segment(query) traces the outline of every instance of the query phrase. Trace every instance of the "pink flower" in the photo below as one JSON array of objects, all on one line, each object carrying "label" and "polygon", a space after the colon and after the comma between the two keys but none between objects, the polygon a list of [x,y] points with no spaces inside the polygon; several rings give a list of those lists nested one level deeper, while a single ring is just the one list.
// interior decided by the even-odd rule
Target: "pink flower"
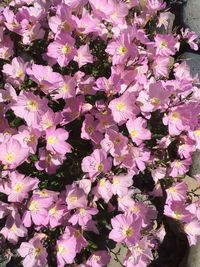
[{"label": "pink flower", "polygon": [[86,226],[88,222],[92,219],[92,215],[96,215],[98,212],[99,211],[95,208],[86,208],[82,207],[84,208],[79,208],[71,217],[69,220],[69,222],[73,225],[79,224],[81,226]]},{"label": "pink flower", "polygon": [[67,76],[63,76],[63,78],[58,84],[58,89],[57,89],[54,91],[52,91],[52,95],[51,93],[53,99],[58,99],[63,98],[61,99],[66,99],[70,98],[75,97],[76,93],[75,89],[76,85],[76,79],[73,77],[69,76],[65,75]]},{"label": "pink flower", "polygon": [[76,50],[74,47],[75,40],[69,35],[65,33],[62,32],[56,36],[55,41],[49,44],[47,54],[49,57],[54,59],[61,67],[65,67],[74,57],[76,54]]},{"label": "pink flower", "polygon": [[123,242],[127,244],[128,245],[134,245],[139,240],[140,236],[140,232],[142,224],[141,219],[137,217],[133,214],[120,214],[111,219],[111,223],[113,228],[109,235],[109,238],[117,242]]},{"label": "pink flower", "polygon": [[112,190],[113,194],[118,195],[120,198],[128,193],[128,188],[133,185],[133,174],[129,173],[131,174],[127,174],[117,175],[112,177]]},{"label": "pink flower", "polygon": [[162,34],[157,34],[154,39],[155,39],[156,55],[167,56],[174,55],[176,53],[177,41],[171,34],[166,35]]},{"label": "pink flower", "polygon": [[46,136],[47,144],[46,146],[47,150],[51,151],[52,152],[61,154],[65,155],[67,153],[71,152],[71,146],[67,143],[64,141],[68,139],[68,132],[62,128],[54,129],[56,128],[51,128],[46,130]]},{"label": "pink flower", "polygon": [[30,153],[35,154],[37,149],[38,142],[39,136],[40,138],[41,133],[39,130],[28,127],[24,125],[23,125],[18,128],[18,134],[16,134],[12,137],[15,139],[18,141],[19,141],[23,148],[28,148]]},{"label": "pink flower", "polygon": [[80,68],[84,65],[88,63],[93,63],[93,57],[91,53],[90,52],[89,47],[87,44],[85,45],[80,46],[78,50],[77,49],[77,54],[74,58],[74,62],[75,60],[78,64],[79,68]]},{"label": "pink flower", "polygon": [[191,158],[189,158],[185,160],[176,160],[172,162],[170,168],[171,166],[169,173],[169,175],[173,177],[177,177],[177,176],[186,174],[189,170],[189,168],[191,164]]},{"label": "pink flower", "polygon": [[95,251],[88,259],[86,263],[88,266],[97,267],[103,267],[107,266],[110,261],[110,257],[111,258],[107,251]]},{"label": "pink flower", "polygon": [[193,220],[189,222],[184,225],[184,230],[187,235],[188,241],[190,246],[195,245],[197,242],[197,238],[200,234],[200,222],[197,220]]},{"label": "pink flower", "polygon": [[62,204],[58,202],[54,204],[53,204],[49,207],[48,214],[48,216],[46,218],[46,222],[43,224],[49,224],[51,228],[57,227],[57,226],[61,225],[62,221],[63,218],[65,213],[66,213],[66,209],[64,205],[60,205]]},{"label": "pink flower", "polygon": [[48,216],[48,212],[47,209],[51,206],[52,202],[50,198],[48,197],[46,197],[42,198],[34,195],[31,199],[28,204],[28,209],[29,210],[25,211],[23,218],[23,222],[26,227],[30,227],[32,223],[31,220],[32,218],[33,223],[36,225],[44,225],[46,217]]},{"label": "pink flower", "polygon": [[148,263],[150,263],[150,260],[153,260],[153,256],[152,252],[153,244],[151,244],[151,241],[145,236],[133,246],[130,249],[130,254],[129,252],[125,259],[124,264],[127,267],[133,267],[131,266],[138,267],[143,267],[147,266]]},{"label": "pink flower", "polygon": [[35,237],[27,242],[22,242],[19,249],[18,250],[19,255],[24,258],[22,263],[24,267],[36,267],[34,266],[42,267],[46,265],[47,261],[47,252],[45,248],[43,246],[39,238],[35,238]]},{"label": "pink flower", "polygon": [[105,51],[109,54],[113,56],[112,61],[113,65],[119,64],[123,64],[128,59],[135,59],[137,55],[137,49],[136,45],[132,42],[132,40],[134,37],[130,34],[126,32],[124,33],[122,33],[118,39],[114,41],[109,44],[108,45]]},{"label": "pink flower", "polygon": [[89,156],[85,157],[82,161],[82,166],[81,164],[82,169],[84,172],[88,172],[91,177],[95,177],[99,175],[100,173],[104,172],[104,173],[108,172],[111,168],[112,163],[112,159],[109,157],[107,157],[107,153],[102,149],[95,149],[93,153]]},{"label": "pink flower", "polygon": [[22,91],[15,102],[14,100],[11,105],[11,109],[14,111],[15,115],[25,120],[28,126],[31,126],[36,127],[39,125],[41,116],[46,112],[47,108],[47,104],[48,100],[44,98],[42,99],[38,96],[30,92],[26,92]]},{"label": "pink flower", "polygon": [[82,139],[91,140],[95,143],[98,144],[102,140],[103,136],[103,135],[96,130],[96,125],[97,127],[98,121],[93,119],[95,118],[92,115],[88,114],[86,114],[85,117],[85,119],[82,125],[81,132],[81,137]]},{"label": "pink flower", "polygon": [[83,208],[87,207],[87,203],[88,203],[86,194],[85,193],[83,190],[78,188],[79,187],[74,187],[70,185],[68,186],[66,186],[66,201],[68,210],[71,210],[77,208]]},{"label": "pink flower", "polygon": [[22,58],[18,57],[16,57],[12,60],[11,64],[5,64],[3,67],[3,68],[2,72],[5,73],[7,82],[9,82],[14,85],[20,85],[24,80],[26,72],[26,68],[28,64],[29,63],[25,63]]},{"label": "pink flower", "polygon": [[61,112],[57,112],[55,113],[50,109],[48,109],[47,112],[44,113],[41,118],[40,122],[40,126],[41,130],[45,131],[49,129],[49,128],[53,128],[57,125],[61,123],[62,119],[62,117],[60,113]]},{"label": "pink flower", "polygon": [[187,184],[184,182],[180,182],[182,183],[178,183],[174,185],[166,190],[167,194],[166,204],[167,203],[171,201],[184,201],[186,198],[187,188]]},{"label": "pink flower", "polygon": [[62,75],[58,73],[53,71],[53,70],[50,66],[46,66],[34,64],[32,64],[31,68],[27,68],[25,72],[29,75],[30,79],[37,83],[42,91],[46,94],[48,94],[52,92],[57,86],[58,88],[59,83],[63,81]]},{"label": "pink flower", "polygon": [[35,163],[36,168],[39,170],[45,170],[48,174],[52,174],[55,173],[57,168],[62,164],[65,159],[65,155],[51,152],[52,151],[47,151],[47,150],[43,148],[39,148],[39,161]]},{"label": "pink flower", "polygon": [[147,129],[146,128],[147,124],[146,120],[142,119],[142,117],[137,117],[137,118],[133,120],[134,119],[129,119],[127,123],[126,124],[128,130],[132,140],[134,142],[138,145],[139,145],[144,141],[142,140],[147,140],[151,139],[151,132]]},{"label": "pink flower", "polygon": [[164,215],[165,215],[174,219],[179,220],[184,222],[188,222],[188,221],[191,217],[191,213],[187,210],[186,209],[184,205],[184,202],[180,201],[171,201],[167,203],[164,208]]},{"label": "pink flower", "polygon": [[126,137],[122,134],[121,133],[114,130],[110,128],[106,131],[105,136],[105,137],[101,142],[101,146],[108,154],[108,152],[113,156],[120,154],[123,148],[127,146],[128,142],[128,138]]},{"label": "pink flower", "polygon": [[72,237],[68,239],[62,239],[57,241],[57,261],[58,267],[64,267],[66,263],[67,264],[72,264],[76,255],[76,239],[73,237]]},{"label": "pink flower", "polygon": [[102,199],[107,203],[109,202],[113,195],[112,191],[111,189],[112,185],[109,180],[105,179],[107,178],[103,178],[99,180],[96,187],[94,187],[92,191],[96,198],[99,199],[101,198]]},{"label": "pink flower", "polygon": [[12,171],[9,176],[9,180],[6,185],[7,189],[8,201],[13,202],[22,202],[24,199],[28,197],[28,193],[34,189],[37,188],[39,181],[37,178],[25,177],[26,176],[15,171]]},{"label": "pink flower", "polygon": [[58,34],[62,31],[63,32],[69,32],[69,33],[74,29],[76,25],[74,20],[72,18],[72,14],[71,16],[70,10],[68,6],[64,4],[62,4],[57,6],[56,15],[57,16],[54,16],[50,17],[48,21],[50,29],[54,32],[52,33]]},{"label": "pink flower", "polygon": [[1,230],[0,233],[4,235],[4,236],[10,243],[15,244],[17,243],[19,238],[21,237],[25,237],[27,234],[27,230],[22,224],[21,218],[20,218],[19,214],[15,213],[13,214],[11,216],[11,214],[7,217],[5,225]]},{"label": "pink flower", "polygon": [[121,125],[121,124],[125,123],[128,119],[132,117],[134,118],[138,113],[138,109],[136,105],[135,104],[135,96],[133,93],[125,92],[123,95],[117,98],[116,98],[110,102],[108,107],[111,109],[113,117],[115,121],[116,122]]},{"label": "pink flower", "polygon": [[14,169],[21,164],[27,159],[29,154],[29,150],[27,148],[23,148],[19,142],[13,138],[12,137],[1,144],[0,145],[0,160],[4,166],[4,168],[13,169]]}]

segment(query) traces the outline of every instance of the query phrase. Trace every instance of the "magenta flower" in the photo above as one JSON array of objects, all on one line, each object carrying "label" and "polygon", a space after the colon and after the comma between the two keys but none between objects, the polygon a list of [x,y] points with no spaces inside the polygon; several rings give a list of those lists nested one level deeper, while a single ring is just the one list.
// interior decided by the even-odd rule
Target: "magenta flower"
[{"label": "magenta flower", "polygon": [[34,266],[42,267],[46,265],[47,261],[47,252],[43,245],[42,244],[39,238],[34,237],[28,242],[22,242],[19,249],[18,250],[19,255],[24,258],[22,263],[24,267],[28,266],[29,267],[36,267]]},{"label": "magenta flower", "polygon": [[140,232],[142,224],[142,223],[141,219],[137,217],[133,214],[120,214],[118,215],[112,219],[111,218],[111,223],[113,228],[109,235],[109,238],[117,242],[123,242],[129,245],[134,245],[139,240],[140,236]]},{"label": "magenta flower", "polygon": [[0,144],[0,160],[4,166],[5,169],[14,169],[21,164],[27,159],[29,154],[29,150],[27,148],[23,148],[19,142],[12,137],[11,138]]},{"label": "magenta flower", "polygon": [[67,153],[71,152],[71,146],[67,143],[64,141],[68,139],[68,135],[69,136],[67,131],[61,128],[55,129],[56,128],[51,128],[46,130],[46,136],[47,144],[46,146],[47,150],[48,150],[52,152],[61,154],[65,155]]},{"label": "magenta flower", "polygon": [[111,169],[112,161],[111,157],[107,157],[107,153],[102,149],[95,149],[91,155],[86,157],[82,160],[82,166],[81,164],[82,169],[84,172],[88,172],[91,177],[95,177],[99,175],[99,174],[103,172],[107,172]]},{"label": "magenta flower", "polygon": [[47,54],[49,57],[54,59],[61,67],[65,67],[74,57],[76,54],[76,50],[74,47],[75,40],[69,35],[65,33],[62,32],[56,36],[55,41],[49,44]]},{"label": "magenta flower", "polygon": [[97,267],[101,267],[105,266],[104,267],[108,265],[110,261],[111,258],[107,251],[95,251],[88,259],[86,263],[88,266]]}]

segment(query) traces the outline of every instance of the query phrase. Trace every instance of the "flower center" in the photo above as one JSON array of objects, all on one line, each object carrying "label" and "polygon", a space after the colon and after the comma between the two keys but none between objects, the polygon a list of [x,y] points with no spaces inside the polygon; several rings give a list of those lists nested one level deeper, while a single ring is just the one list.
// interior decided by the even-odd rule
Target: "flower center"
[{"label": "flower center", "polygon": [[128,226],[124,227],[122,233],[123,231],[123,234],[127,237],[131,237],[133,234],[133,229],[130,227],[126,227]]},{"label": "flower center", "polygon": [[154,97],[150,100],[151,104],[152,104],[156,106],[160,105],[160,99],[155,97]]},{"label": "flower center", "polygon": [[15,156],[14,152],[9,152],[5,155],[5,159],[8,163],[12,163],[14,161],[15,157]]},{"label": "flower center", "polygon": [[120,46],[118,49],[118,53],[121,55],[125,55],[127,53],[128,49],[124,46]]},{"label": "flower center", "polygon": [[69,54],[71,52],[71,48],[68,44],[64,44],[66,45],[63,45],[62,49],[62,53],[65,55]]},{"label": "flower center", "polygon": [[138,131],[134,129],[134,131],[133,129],[130,133],[131,137],[137,137],[138,135]]},{"label": "flower center", "polygon": [[33,200],[30,205],[29,208],[30,211],[35,211],[35,212],[39,210],[38,202]]},{"label": "flower center", "polygon": [[14,187],[14,191],[18,193],[22,191],[23,187],[24,186],[20,183],[17,183]]},{"label": "flower center", "polygon": [[120,102],[116,104],[116,109],[119,111],[125,111],[125,104],[122,102]]},{"label": "flower center", "polygon": [[51,145],[53,145],[57,142],[57,138],[54,136],[49,136],[47,140],[47,143]]},{"label": "flower center", "polygon": [[27,102],[27,106],[30,111],[36,111],[38,108],[38,103],[34,100],[30,100]]},{"label": "flower center", "polygon": [[100,163],[98,163],[96,164],[96,168],[99,172],[103,172],[104,168],[104,164]]}]

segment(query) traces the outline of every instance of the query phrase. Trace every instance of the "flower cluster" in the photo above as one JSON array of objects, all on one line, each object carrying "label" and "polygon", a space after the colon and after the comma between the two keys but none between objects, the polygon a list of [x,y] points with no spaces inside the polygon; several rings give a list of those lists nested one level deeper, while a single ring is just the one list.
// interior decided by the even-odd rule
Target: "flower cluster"
[{"label": "flower cluster", "polygon": [[[10,261],[21,260],[23,266],[35,267],[52,266],[64,267],[67,263],[71,266],[101,267],[108,265],[111,257],[113,243],[125,246],[127,251],[122,265],[128,267],[144,267],[157,257],[156,251],[163,242],[168,217],[172,218],[187,237],[190,245],[195,244],[200,232],[200,201],[195,198],[195,190],[190,191],[185,178],[192,163],[192,155],[200,146],[200,96],[198,76],[192,77],[186,61],[175,61],[175,57],[183,45],[188,45],[191,49],[198,50],[198,35],[184,28],[175,34],[169,31],[170,13],[164,0],[11,0],[1,1],[0,12],[0,57],[1,61],[0,118],[0,212],[1,226],[0,233],[3,237],[5,250],[10,249]],[[196,183],[200,186],[199,176]]]}]

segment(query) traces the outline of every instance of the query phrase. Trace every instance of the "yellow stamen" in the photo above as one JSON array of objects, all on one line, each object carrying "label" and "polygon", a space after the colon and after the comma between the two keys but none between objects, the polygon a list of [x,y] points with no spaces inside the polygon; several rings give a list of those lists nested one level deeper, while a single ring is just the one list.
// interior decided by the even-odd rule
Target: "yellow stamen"
[{"label": "yellow stamen", "polygon": [[119,111],[125,111],[125,104],[122,102],[118,102],[116,105],[116,109]]},{"label": "yellow stamen", "polygon": [[8,152],[5,156],[5,160],[9,163],[10,163],[14,162],[15,158],[15,156],[14,152]]},{"label": "yellow stamen", "polygon": [[36,111],[38,108],[38,103],[34,100],[30,100],[27,102],[27,106],[30,111]]}]

